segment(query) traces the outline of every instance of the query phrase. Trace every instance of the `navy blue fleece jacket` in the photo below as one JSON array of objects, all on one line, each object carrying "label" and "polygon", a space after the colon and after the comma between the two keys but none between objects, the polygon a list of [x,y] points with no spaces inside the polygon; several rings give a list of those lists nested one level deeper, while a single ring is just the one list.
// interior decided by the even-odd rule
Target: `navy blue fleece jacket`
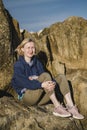
[{"label": "navy blue fleece jacket", "polygon": [[23,56],[20,56],[18,61],[14,64],[14,72],[12,80],[12,85],[13,87],[20,96],[20,94],[22,89],[26,88],[27,89],[35,90],[36,89],[40,89],[41,87],[41,83],[37,80],[29,80],[29,76],[35,75],[38,76],[42,73],[44,72],[43,66],[39,60],[38,60],[36,56],[34,56],[32,60],[33,60],[33,64],[31,66],[27,63],[25,61]]}]

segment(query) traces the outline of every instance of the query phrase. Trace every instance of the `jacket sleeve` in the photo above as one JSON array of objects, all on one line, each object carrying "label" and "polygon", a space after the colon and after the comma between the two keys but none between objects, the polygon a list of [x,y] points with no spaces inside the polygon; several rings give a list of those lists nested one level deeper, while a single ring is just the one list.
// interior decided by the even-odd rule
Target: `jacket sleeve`
[{"label": "jacket sleeve", "polygon": [[15,64],[14,67],[14,74],[13,78],[12,83],[14,87],[20,87],[21,89],[25,88],[33,90],[41,88],[41,83],[37,80],[29,80],[27,76],[25,74],[23,65],[19,64]]}]

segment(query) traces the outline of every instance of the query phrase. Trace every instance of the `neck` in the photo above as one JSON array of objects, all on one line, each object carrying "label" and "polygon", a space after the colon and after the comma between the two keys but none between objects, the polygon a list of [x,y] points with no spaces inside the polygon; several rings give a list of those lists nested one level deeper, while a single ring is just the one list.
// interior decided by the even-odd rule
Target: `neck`
[{"label": "neck", "polygon": [[28,57],[24,57],[25,60],[28,64],[31,60],[32,59]]}]

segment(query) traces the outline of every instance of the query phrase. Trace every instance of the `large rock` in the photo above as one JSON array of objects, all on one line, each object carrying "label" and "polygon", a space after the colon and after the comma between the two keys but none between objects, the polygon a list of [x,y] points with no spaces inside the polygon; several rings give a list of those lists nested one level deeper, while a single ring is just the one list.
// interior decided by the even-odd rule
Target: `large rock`
[{"label": "large rock", "polygon": [[[49,64],[46,64],[48,69],[55,75],[57,75],[60,70],[60,66],[58,67],[57,68],[57,64],[65,65],[66,69],[87,69],[87,57],[86,59],[87,51],[87,35],[86,37],[87,29],[87,20],[83,19],[82,17],[78,17],[72,16],[65,20],[66,21],[56,23],[52,25],[48,28],[46,28],[40,32],[35,33],[31,33],[31,34],[25,31],[24,33],[24,37],[31,37],[35,39],[36,40],[37,48],[37,53],[39,52],[43,57],[43,52],[47,57],[47,63]],[[50,69],[51,68],[53,69]]]},{"label": "large rock", "polygon": [[76,72],[76,70],[73,72],[68,74],[67,77],[68,80],[71,81],[73,90],[73,95],[75,103],[77,104],[81,112],[84,113],[85,116],[87,116],[87,104],[86,103],[87,99],[87,95],[86,97],[87,93],[87,71],[85,70],[77,70]]},{"label": "large rock", "polygon": [[[59,22],[54,24],[48,28],[46,28],[40,32],[34,33],[27,32],[26,30],[22,31],[22,34],[20,34],[20,28],[18,22],[14,19],[11,16],[7,10],[5,10],[2,1],[0,0],[0,89],[7,91],[12,94],[15,95],[15,93],[10,85],[10,83],[12,76],[13,68],[13,64],[17,58],[17,56],[15,52],[15,48],[19,45],[20,41],[26,37],[32,37],[36,40],[37,54],[46,69],[51,72],[53,76],[55,76],[59,73],[67,74],[66,75],[66,76],[69,81],[71,87],[73,87],[74,95],[74,99],[76,103],[79,107],[80,112],[85,115],[85,119],[81,121],[76,121],[74,120],[55,117],[51,114],[53,106],[54,105],[50,105],[42,107],[29,107],[29,110],[18,102],[14,101],[13,98],[9,97],[9,98],[6,97],[0,98],[0,126],[0,130],[6,130],[4,129],[11,130],[15,129],[17,130],[21,129],[22,130],[37,130],[35,129],[40,130],[42,129],[47,130],[64,129],[75,130],[77,129],[82,130],[86,130],[87,128],[87,103],[86,105],[87,99],[87,57],[86,59],[87,51],[87,20],[84,19],[80,17],[70,17],[64,21],[63,22]],[[12,96],[2,91],[0,91],[0,97],[4,95],[10,96]]]},{"label": "large rock", "polygon": [[14,61],[16,57],[16,53],[14,51],[16,47],[17,47],[20,42],[20,31],[18,22],[14,19],[13,19],[9,13],[4,7],[3,2],[2,4],[2,0],[0,0],[0,89],[3,89],[7,87],[5,86],[8,86],[10,82],[12,75],[12,69],[13,61]]},{"label": "large rock", "polygon": [[7,82],[9,82],[5,80],[9,80],[9,73],[7,77],[7,73],[6,73],[8,70],[8,66],[10,62],[9,56],[10,48],[10,44],[9,46],[10,42],[10,35],[9,24],[7,18],[7,17],[3,4],[1,0],[0,1],[0,88],[4,86],[6,81]]},{"label": "large rock", "polygon": [[[57,23],[53,25],[48,28],[44,29],[39,35],[38,43],[42,51],[46,52],[46,54],[48,58],[51,62],[51,65],[53,69],[54,74],[57,74],[59,70],[57,69],[60,69],[56,67],[57,62],[59,62],[63,64],[65,64],[66,68],[75,69],[87,69],[87,57],[86,59],[87,51],[87,35],[86,37],[87,29],[87,20],[84,19],[80,17],[76,17],[72,16],[74,17],[70,17],[63,22],[59,23]],[[42,45],[43,43],[43,47]]]},{"label": "large rock", "polygon": [[86,119],[82,120],[83,121],[76,120],[72,118],[65,118],[55,117],[52,113],[53,109],[53,105],[51,104],[45,106],[29,107],[24,106],[24,105],[17,102],[15,102],[13,98],[3,97],[4,98],[0,98],[0,130],[63,130],[78,130],[76,129],[82,130],[86,130],[87,126]]}]

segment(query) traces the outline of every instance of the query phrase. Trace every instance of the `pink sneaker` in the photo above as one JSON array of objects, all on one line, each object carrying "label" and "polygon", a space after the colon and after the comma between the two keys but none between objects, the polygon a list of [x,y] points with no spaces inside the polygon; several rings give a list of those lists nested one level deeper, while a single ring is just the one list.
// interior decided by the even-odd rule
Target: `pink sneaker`
[{"label": "pink sneaker", "polygon": [[61,105],[59,106],[56,108],[55,108],[53,113],[55,116],[64,117],[70,117],[72,115],[65,109],[67,108],[65,108]]},{"label": "pink sneaker", "polygon": [[79,113],[77,107],[76,106],[68,107],[67,105],[68,112],[70,112],[72,114],[73,118],[78,119],[84,119],[84,116]]}]

